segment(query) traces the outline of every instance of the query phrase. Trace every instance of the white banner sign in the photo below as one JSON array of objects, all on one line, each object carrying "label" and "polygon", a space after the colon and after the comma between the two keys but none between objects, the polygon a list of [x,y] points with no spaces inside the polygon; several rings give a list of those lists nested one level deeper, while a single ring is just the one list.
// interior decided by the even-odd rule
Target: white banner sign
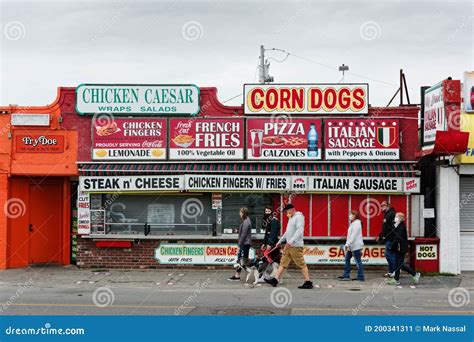
[{"label": "white banner sign", "polygon": [[[335,245],[307,245],[304,249],[304,259],[307,264],[345,264],[345,252],[341,246]],[[384,246],[374,245],[372,246],[367,246],[363,247],[362,256],[362,263],[368,265],[386,265],[387,263],[385,256],[385,250]],[[354,258],[351,263],[355,263]]]},{"label": "white banner sign", "polygon": [[436,260],[438,259],[437,252],[437,245],[435,244],[427,244],[425,245],[416,245],[416,259],[419,260]]},{"label": "white banner sign", "polygon": [[373,193],[418,193],[420,190],[420,182],[419,178],[370,177],[354,177],[332,176],[325,177],[309,177],[308,190],[310,191],[325,192],[337,192],[348,193],[352,192]]},{"label": "white banner sign", "polygon": [[434,143],[436,139],[436,131],[446,131],[446,118],[444,105],[443,92],[443,87],[442,82],[426,90],[424,96],[424,125],[423,129],[424,139],[424,145],[429,145]]},{"label": "white banner sign", "polygon": [[[162,264],[183,264],[206,265],[231,265],[237,262],[237,257],[238,249],[237,245],[231,244],[160,244],[155,250],[155,259],[159,261]],[[252,247],[250,250],[249,257],[251,259],[255,258],[255,251]]]},{"label": "white banner sign", "polygon": [[183,176],[92,176],[90,177],[79,177],[79,190],[87,192],[100,192],[117,191],[121,192],[134,191],[176,191],[183,190],[183,186],[184,180]]},{"label": "white banner sign", "polygon": [[194,115],[198,113],[200,108],[199,103],[200,89],[195,85],[101,85],[81,84],[76,89],[76,110],[81,114],[107,113],[120,114],[131,114],[150,115],[155,114],[166,115],[183,114]]},{"label": "white banner sign", "polygon": [[77,203],[78,211],[77,209],[78,221],[78,235],[86,235],[90,234],[91,227],[90,206],[90,197],[89,193],[85,193],[81,191],[78,191],[78,198]]},{"label": "white banner sign", "polygon": [[277,191],[277,192],[290,190],[291,181],[291,177],[287,176],[218,176],[196,175],[185,175],[185,189],[193,191],[194,190],[200,191],[213,190],[228,190],[235,191],[239,190],[244,191]]}]

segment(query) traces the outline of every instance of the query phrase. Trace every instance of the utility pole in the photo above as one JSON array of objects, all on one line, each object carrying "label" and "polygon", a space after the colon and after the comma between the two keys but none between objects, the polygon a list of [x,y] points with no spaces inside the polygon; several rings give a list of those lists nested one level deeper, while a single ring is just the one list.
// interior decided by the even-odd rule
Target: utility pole
[{"label": "utility pole", "polygon": [[265,49],[263,45],[260,46],[259,68],[259,82],[263,84],[266,83],[273,82],[274,78],[273,77],[268,75],[270,64],[267,60],[265,63]]}]

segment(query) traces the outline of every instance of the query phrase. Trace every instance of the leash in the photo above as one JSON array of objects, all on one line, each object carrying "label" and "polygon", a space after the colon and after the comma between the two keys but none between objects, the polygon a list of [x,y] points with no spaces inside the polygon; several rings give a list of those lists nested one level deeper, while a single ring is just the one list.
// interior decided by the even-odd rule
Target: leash
[{"label": "leash", "polygon": [[280,248],[279,246],[275,245],[276,246],[269,250],[263,250],[263,254],[266,259],[267,259],[269,264],[273,263],[273,260],[270,256],[270,252],[271,253],[278,248]]}]

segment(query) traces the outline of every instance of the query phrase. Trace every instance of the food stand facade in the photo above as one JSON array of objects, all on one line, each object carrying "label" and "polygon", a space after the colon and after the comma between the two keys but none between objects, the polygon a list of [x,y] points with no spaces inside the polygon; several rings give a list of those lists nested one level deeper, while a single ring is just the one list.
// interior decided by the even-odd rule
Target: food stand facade
[{"label": "food stand facade", "polygon": [[[286,218],[281,211],[281,206],[290,201],[306,216],[305,235],[308,246],[306,257],[310,263],[336,264],[341,262],[340,240],[346,235],[349,209],[361,210],[364,229],[363,233],[369,244],[365,260],[367,264],[384,264],[383,247],[372,244],[380,231],[383,215],[380,211],[380,201],[389,200],[398,210],[406,213],[411,236],[418,233],[412,226],[419,214],[412,215],[411,197],[419,191],[419,179],[414,167],[417,139],[416,120],[418,112],[417,107],[369,108],[367,85],[244,85],[244,107],[227,107],[218,102],[214,88],[200,88],[198,113],[183,112],[178,108],[172,113],[117,113],[107,116],[85,113],[79,117],[84,124],[80,135],[91,136],[90,148],[85,148],[79,156],[79,175],[78,194],[88,208],[79,209],[78,265],[85,267],[158,267],[162,265],[201,265],[230,264],[234,261],[236,233],[239,223],[238,210],[244,206],[249,208],[254,230],[255,248],[262,240],[261,222],[264,205],[271,205],[282,222],[282,233],[286,224]],[[82,103],[76,103],[79,112]]]},{"label": "food stand facade", "polygon": [[[282,221],[282,234],[287,221],[280,208],[290,201],[306,216],[305,234],[307,262],[317,264],[338,264],[343,261],[339,242],[346,234],[349,208],[362,212],[363,232],[368,246],[364,260],[367,264],[384,264],[383,248],[373,242],[380,231],[382,219],[379,203],[388,199],[398,210],[407,213],[409,235],[419,235],[418,191],[419,180],[414,161],[417,148],[417,107],[376,108],[368,106],[368,85],[296,85],[245,85],[244,106],[225,106],[217,100],[217,89],[187,85],[82,85],[76,88],[59,88],[58,98],[51,106],[30,108],[6,108],[4,119],[10,122],[12,114],[45,113],[50,114],[49,129],[37,132],[58,144],[37,158],[29,145],[30,140],[16,137],[26,135],[12,127],[13,139],[3,136],[9,142],[7,164],[12,166],[2,174],[11,191],[3,203],[14,197],[22,198],[12,180],[14,173],[43,178],[63,184],[51,198],[61,201],[50,205],[60,208],[60,217],[51,234],[61,237],[50,249],[56,258],[47,256],[45,262],[68,264],[72,261],[83,267],[151,268],[163,265],[227,265],[234,262],[236,231],[239,225],[238,210],[244,206],[249,207],[254,228],[255,248],[262,241],[261,222],[264,206],[271,204]],[[16,218],[6,218],[3,268],[25,266],[34,262],[25,257],[26,252],[12,259],[25,237],[19,233],[19,227],[27,229],[33,214]]]}]

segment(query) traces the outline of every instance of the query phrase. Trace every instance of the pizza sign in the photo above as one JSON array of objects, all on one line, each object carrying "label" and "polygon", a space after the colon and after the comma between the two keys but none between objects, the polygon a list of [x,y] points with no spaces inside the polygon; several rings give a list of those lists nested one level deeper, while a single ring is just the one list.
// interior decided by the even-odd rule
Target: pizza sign
[{"label": "pizza sign", "polygon": [[316,119],[299,119],[293,118],[286,120],[278,120],[274,118],[266,119],[247,119],[247,159],[252,160],[321,160],[321,121]]},{"label": "pizza sign", "polygon": [[368,119],[366,120],[331,120],[325,121],[325,155],[327,160],[399,160],[399,124],[398,120],[376,120]]}]

